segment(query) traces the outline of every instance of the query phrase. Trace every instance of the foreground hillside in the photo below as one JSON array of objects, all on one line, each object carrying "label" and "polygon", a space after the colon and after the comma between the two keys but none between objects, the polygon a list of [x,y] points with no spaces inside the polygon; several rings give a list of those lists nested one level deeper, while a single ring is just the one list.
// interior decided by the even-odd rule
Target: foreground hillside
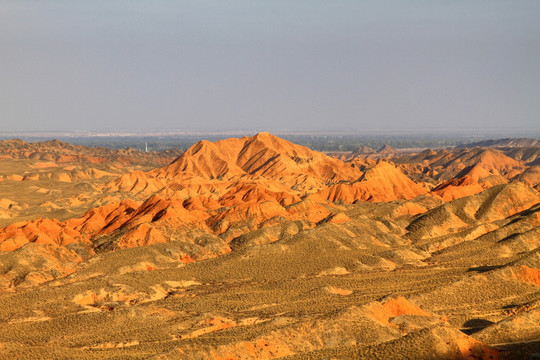
[{"label": "foreground hillside", "polygon": [[0,358],[98,359],[105,358],[210,359],[334,358],[339,359],[522,359],[540,350],[540,200],[537,162],[529,149],[527,159],[514,147],[511,154],[492,148],[430,150],[398,157],[386,147],[384,159],[355,153],[345,162],[265,133],[251,137],[197,143],[176,159],[172,153],[120,153],[102,149],[81,156],[90,149],[49,141],[38,146],[17,141],[6,142],[0,186],[3,210],[0,247]]}]

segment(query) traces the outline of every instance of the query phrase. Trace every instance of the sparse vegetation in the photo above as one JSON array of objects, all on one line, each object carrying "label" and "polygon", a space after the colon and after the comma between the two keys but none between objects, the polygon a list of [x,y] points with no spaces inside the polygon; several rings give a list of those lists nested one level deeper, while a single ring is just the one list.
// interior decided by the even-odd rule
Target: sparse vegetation
[{"label": "sparse vegetation", "polygon": [[[143,359],[271,358],[402,359],[518,359],[540,350],[540,221],[540,198],[532,150],[523,161],[523,151],[461,149],[392,154],[381,157],[352,155],[343,162],[264,133],[246,140],[230,140],[189,149],[175,162],[171,152],[148,154],[76,147],[58,142],[31,145],[16,141],[4,143],[6,158],[0,160],[0,277],[0,358],[11,359]],[[311,138],[310,146],[349,146],[347,140]],[[33,148],[31,158],[23,154]]]}]

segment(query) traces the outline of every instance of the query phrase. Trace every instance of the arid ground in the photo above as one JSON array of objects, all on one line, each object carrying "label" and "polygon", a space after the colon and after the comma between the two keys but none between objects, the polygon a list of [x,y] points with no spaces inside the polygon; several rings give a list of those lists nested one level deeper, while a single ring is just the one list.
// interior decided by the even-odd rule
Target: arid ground
[{"label": "arid ground", "polygon": [[540,350],[540,141],[532,139],[505,139],[452,148],[403,152],[388,146],[375,150],[364,146],[351,153],[323,154],[263,132],[254,136],[210,142],[202,140],[185,151],[145,152],[76,146],[57,141],[31,143],[18,140],[0,141],[0,359],[524,359]]}]

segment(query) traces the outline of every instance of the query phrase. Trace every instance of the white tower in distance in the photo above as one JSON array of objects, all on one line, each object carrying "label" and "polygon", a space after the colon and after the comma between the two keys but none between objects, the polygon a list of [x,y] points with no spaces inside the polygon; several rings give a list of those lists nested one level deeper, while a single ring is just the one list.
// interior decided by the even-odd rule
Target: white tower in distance
[{"label": "white tower in distance", "polygon": [[147,154],[148,150],[147,141],[145,144],[145,151]]}]

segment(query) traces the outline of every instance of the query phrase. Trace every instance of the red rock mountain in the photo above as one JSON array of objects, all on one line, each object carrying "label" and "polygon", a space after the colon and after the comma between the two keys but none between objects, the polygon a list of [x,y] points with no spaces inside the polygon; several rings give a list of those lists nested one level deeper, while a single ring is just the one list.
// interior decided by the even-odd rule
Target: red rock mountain
[{"label": "red rock mountain", "polygon": [[189,149],[169,166],[158,170],[153,173],[159,177],[175,178],[196,177],[207,179],[219,178],[226,179],[247,175],[289,182],[292,177],[306,176],[314,179],[322,184],[340,180],[353,181],[361,175],[357,170],[338,160],[296,144],[287,141],[267,133],[260,133],[252,137],[236,138],[218,141],[214,143],[206,141],[200,141]]},{"label": "red rock mountain", "polygon": [[336,201],[340,200],[348,203],[352,203],[358,201],[370,201],[374,202],[383,201],[390,201],[398,199],[410,199],[428,192],[424,188],[415,183],[394,166],[386,162],[381,162],[374,167],[366,171],[356,182],[349,184],[340,184],[329,187],[322,190],[315,195],[317,198],[332,201]]},{"label": "red rock mountain", "polygon": [[62,246],[74,241],[92,247],[101,246],[103,237],[120,247],[146,245],[167,240],[173,233],[198,231],[222,234],[228,239],[256,229],[267,223],[271,224],[280,219],[304,222],[304,227],[311,227],[332,214],[322,204],[339,200],[349,204],[358,201],[386,201],[411,198],[426,193],[425,189],[411,180],[392,165],[383,161],[363,173],[349,164],[266,133],[261,133],[251,137],[229,139],[215,142],[200,141],[169,165],[149,172],[138,171],[126,174],[105,187],[105,191],[135,193],[151,195],[141,205],[125,200],[91,210],[82,217],[64,222],[40,220],[10,225],[0,231],[0,241],[4,250],[13,250],[30,241]]},{"label": "red rock mountain", "polygon": [[[0,358],[12,359],[157,357],[180,359],[272,359],[276,358],[405,359],[519,359],[540,349],[538,338],[540,267],[540,196],[537,192],[539,168],[492,149],[463,149],[427,150],[417,153],[397,152],[342,161],[262,132],[256,136],[195,144],[182,155],[165,163],[163,154],[136,154],[121,161],[115,152],[74,148],[56,141],[35,145],[14,141],[2,143],[9,157],[0,163],[0,246]],[[518,156],[529,159],[535,154],[527,151]]]}]

